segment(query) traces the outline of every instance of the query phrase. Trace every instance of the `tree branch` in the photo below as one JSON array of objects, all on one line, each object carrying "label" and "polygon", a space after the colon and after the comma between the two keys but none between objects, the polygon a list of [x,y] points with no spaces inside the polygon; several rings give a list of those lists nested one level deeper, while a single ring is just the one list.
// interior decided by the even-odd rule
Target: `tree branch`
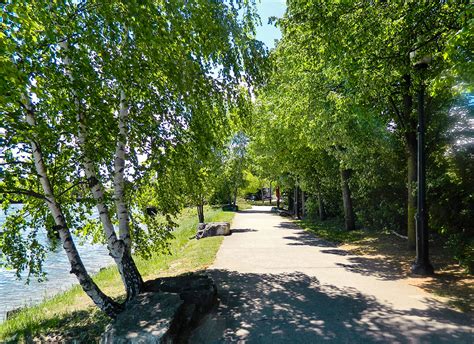
[{"label": "tree branch", "polygon": [[389,100],[392,107],[403,129],[406,129],[406,126],[400,113],[400,112],[396,106],[396,105],[392,97],[390,96],[389,95]]},{"label": "tree branch", "polygon": [[57,197],[59,198],[60,197],[72,189],[80,185],[86,184],[88,183],[84,181],[80,181],[76,183],[69,187],[58,195]]},{"label": "tree branch", "polygon": [[32,190],[24,189],[17,189],[7,190],[0,188],[0,194],[14,194],[31,196],[45,201],[50,202],[50,200],[43,194],[38,193]]}]

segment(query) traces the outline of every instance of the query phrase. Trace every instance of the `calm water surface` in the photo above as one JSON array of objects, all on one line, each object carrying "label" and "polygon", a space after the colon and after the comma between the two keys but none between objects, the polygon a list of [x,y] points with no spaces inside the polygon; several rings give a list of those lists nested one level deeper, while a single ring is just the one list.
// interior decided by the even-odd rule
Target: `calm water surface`
[{"label": "calm water surface", "polygon": [[[73,284],[77,284],[77,280],[75,276],[69,273],[70,266],[65,253],[60,244],[56,249],[47,253],[47,258],[43,265],[47,275],[47,281],[39,283],[33,280],[27,286],[24,279],[18,280],[14,272],[0,267],[0,322],[4,320],[8,310],[27,305],[38,303],[44,299],[68,288]],[[106,247],[102,245],[94,245],[87,243],[80,245],[79,240],[75,240],[76,246],[89,273],[93,274],[97,272],[103,267],[113,264],[113,260],[108,254]],[[39,234],[41,243],[47,244],[48,240],[45,231]],[[0,210],[0,225],[4,223],[5,216],[4,212]],[[13,205],[12,210],[22,206],[20,205]]]}]

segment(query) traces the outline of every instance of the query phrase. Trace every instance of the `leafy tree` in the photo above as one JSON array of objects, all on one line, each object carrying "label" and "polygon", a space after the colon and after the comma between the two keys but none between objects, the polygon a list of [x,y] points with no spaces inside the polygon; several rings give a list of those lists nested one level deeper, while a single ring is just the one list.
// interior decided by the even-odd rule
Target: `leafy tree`
[{"label": "leafy tree", "polygon": [[[465,30],[469,24],[467,2],[447,3],[443,2],[429,3],[398,3],[376,2],[370,4],[364,1],[348,2],[319,2],[295,0],[288,3],[287,15],[281,22],[287,36],[294,38],[300,49],[304,49],[309,57],[309,63],[304,67],[312,73],[318,73],[328,79],[330,87],[344,89],[344,94],[359,102],[371,104],[380,113],[390,115],[396,131],[406,150],[408,199],[407,206],[409,245],[413,246],[415,237],[415,196],[414,188],[416,180],[416,131],[415,94],[419,86],[420,78],[426,79],[430,87],[441,80],[453,80],[445,77],[449,69],[446,56],[460,56],[453,52],[453,41],[467,41],[467,34]],[[417,59],[430,55],[432,60],[428,71],[422,76],[413,66],[413,55]],[[465,49],[460,49],[466,57]]]},{"label": "leafy tree", "polygon": [[[41,262],[44,257],[44,247],[36,240],[36,234],[43,226],[52,227],[58,232],[74,273],[85,291],[101,309],[113,317],[123,308],[103,294],[88,275],[75,248],[71,232],[91,227],[84,224],[93,207],[97,208],[101,222],[101,233],[118,267],[129,299],[141,290],[141,277],[130,255],[137,243],[145,245],[149,240],[138,240],[134,244],[129,214],[134,210],[135,194],[172,160],[175,151],[185,144],[190,133],[198,139],[196,150],[204,150],[222,123],[221,116],[224,110],[241,104],[240,82],[245,79],[248,85],[258,82],[258,63],[263,53],[262,45],[254,39],[255,9],[245,1],[238,1],[231,4],[204,0],[191,2],[117,1],[103,2],[92,1],[63,3],[44,1],[10,2],[3,6],[1,72],[2,86],[0,113],[3,132],[2,149],[6,158],[0,184],[4,209],[8,207],[12,195],[25,204],[20,213],[11,215],[4,225],[5,230],[0,243],[7,264],[21,271],[26,269],[33,275],[42,274]],[[19,240],[20,245],[8,248],[12,240]],[[163,236],[151,236],[150,240],[162,240]],[[78,202],[77,193],[85,194]],[[162,204],[172,198],[162,197]],[[114,222],[118,224],[118,236],[115,231]],[[162,209],[173,209],[172,204]],[[21,216],[31,212],[31,217]]]}]

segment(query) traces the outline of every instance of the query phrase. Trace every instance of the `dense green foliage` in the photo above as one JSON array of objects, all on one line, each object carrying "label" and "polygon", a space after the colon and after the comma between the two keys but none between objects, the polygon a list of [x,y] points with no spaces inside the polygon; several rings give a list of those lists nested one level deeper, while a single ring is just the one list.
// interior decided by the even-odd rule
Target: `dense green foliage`
[{"label": "dense green foliage", "polygon": [[[213,169],[211,156],[216,154],[230,134],[228,127],[248,110],[248,95],[244,88],[258,84],[261,78],[259,66],[265,54],[264,45],[255,39],[254,24],[257,19],[253,3],[242,0],[226,2],[205,0],[191,1],[9,1],[2,5],[0,72],[1,88],[0,109],[1,151],[0,190],[3,209],[7,210],[12,200],[25,204],[18,213],[10,214],[3,226],[0,240],[1,264],[42,278],[42,264],[47,248],[37,240],[37,232],[45,229],[58,233],[74,272],[96,302],[104,305],[108,302],[89,278],[71,239],[71,233],[105,242],[121,273],[124,284],[132,297],[140,287],[140,278],[127,252],[134,250],[148,257],[157,250],[166,250],[166,242],[170,237],[168,227],[174,225],[168,216],[153,220],[144,210],[151,205],[161,214],[177,214],[182,207],[206,194],[209,170]],[[95,207],[101,220],[90,219]]]},{"label": "dense green foliage", "polygon": [[[258,93],[251,152],[257,157],[255,161],[272,174],[271,178],[287,189],[286,194],[293,198],[292,188],[297,187],[306,192],[306,215],[335,216],[350,215],[353,208],[359,227],[392,230],[408,235],[409,247],[414,245],[414,227],[416,180],[416,138],[418,93],[423,83],[427,94],[424,105],[427,115],[428,191],[429,221],[435,239],[444,241],[455,249],[455,257],[472,271],[473,258],[474,218],[472,173],[474,148],[472,138],[472,107],[472,48],[473,29],[472,6],[465,1],[451,2],[391,2],[290,0],[284,17],[277,22],[284,35],[270,56],[273,68],[269,81]],[[429,61],[427,68],[418,68],[419,61]]]}]

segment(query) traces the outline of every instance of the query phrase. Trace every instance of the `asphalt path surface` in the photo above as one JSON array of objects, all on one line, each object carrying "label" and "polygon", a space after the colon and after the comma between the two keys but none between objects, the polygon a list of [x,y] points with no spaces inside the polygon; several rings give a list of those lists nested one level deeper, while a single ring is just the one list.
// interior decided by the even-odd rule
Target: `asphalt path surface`
[{"label": "asphalt path surface", "polygon": [[271,207],[254,207],[236,214],[232,226],[232,235],[225,238],[214,263],[209,271],[218,286],[220,302],[218,307],[203,320],[201,324],[191,335],[190,343],[320,343],[324,342],[343,343],[474,343],[473,318],[448,307],[443,301],[389,274],[381,274],[364,265],[361,256],[355,256],[299,228],[290,220],[271,213]]}]

